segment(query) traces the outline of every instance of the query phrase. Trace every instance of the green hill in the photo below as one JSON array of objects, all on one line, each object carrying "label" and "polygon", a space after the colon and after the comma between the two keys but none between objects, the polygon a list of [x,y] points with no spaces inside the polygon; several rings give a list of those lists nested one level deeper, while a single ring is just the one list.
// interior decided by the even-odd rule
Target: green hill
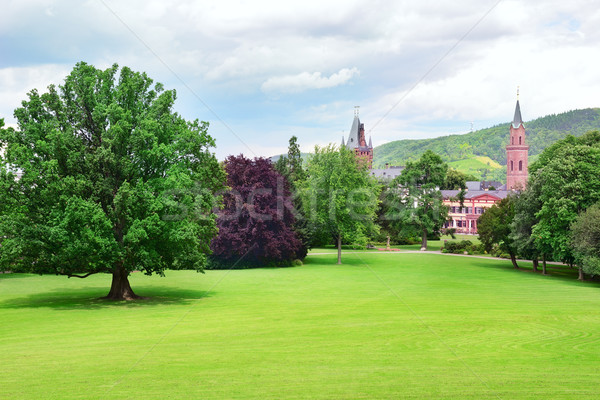
[{"label": "green hill", "polygon": [[473,157],[455,161],[448,162],[449,167],[457,170],[477,177],[484,180],[489,180],[504,181],[506,172],[504,166],[486,156],[473,156]]},{"label": "green hill", "polygon": [[[451,166],[464,172],[470,172],[477,176],[486,173],[486,179],[491,179],[488,174],[502,176],[503,167],[506,163],[506,154],[505,147],[508,142],[510,121],[507,123],[461,135],[453,135],[421,140],[400,140],[377,146],[374,150],[374,167],[383,167],[387,162],[391,165],[403,165],[408,161],[417,159],[427,150],[431,150],[440,155]],[[528,143],[530,147],[530,156],[536,156],[543,151],[546,147],[570,134],[580,136],[590,130],[600,130],[600,108],[590,108],[545,116],[525,123]],[[486,157],[500,165],[500,170],[497,165],[488,164]]]}]

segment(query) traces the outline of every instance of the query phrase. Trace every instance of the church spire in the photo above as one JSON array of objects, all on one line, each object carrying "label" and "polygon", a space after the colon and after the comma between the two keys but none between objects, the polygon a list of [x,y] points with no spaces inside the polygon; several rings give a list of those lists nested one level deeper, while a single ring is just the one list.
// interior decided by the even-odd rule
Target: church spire
[{"label": "church spire", "polygon": [[519,102],[520,86],[517,86],[517,99],[514,117],[513,118],[512,127],[515,129],[519,128],[523,123],[521,115],[520,106]]},{"label": "church spire", "polygon": [[513,128],[517,129],[519,126],[523,124],[520,107],[519,101],[517,98],[516,109],[515,107],[515,112],[512,124]]}]

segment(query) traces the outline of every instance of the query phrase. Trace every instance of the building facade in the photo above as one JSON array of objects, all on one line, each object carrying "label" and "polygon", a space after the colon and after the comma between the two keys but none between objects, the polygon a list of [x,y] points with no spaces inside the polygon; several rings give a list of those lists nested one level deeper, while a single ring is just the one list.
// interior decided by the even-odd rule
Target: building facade
[{"label": "building facade", "polygon": [[462,207],[459,197],[460,190],[442,190],[443,202],[449,209],[448,219],[444,226],[447,229],[455,229],[457,234],[477,234],[477,221],[487,208],[492,206],[509,195],[502,185],[498,190],[492,190],[486,189],[486,182],[472,181],[474,182],[467,182],[467,186]]}]

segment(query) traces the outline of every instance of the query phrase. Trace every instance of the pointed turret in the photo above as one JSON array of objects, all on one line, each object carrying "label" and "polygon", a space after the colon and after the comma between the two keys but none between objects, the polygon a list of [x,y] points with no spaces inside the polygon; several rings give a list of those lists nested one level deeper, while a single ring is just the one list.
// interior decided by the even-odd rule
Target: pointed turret
[{"label": "pointed turret", "polygon": [[341,146],[343,146],[341,147],[345,146],[345,143],[344,136],[342,136]]},{"label": "pointed turret", "polygon": [[362,160],[366,165],[369,170],[372,166],[373,154],[372,140],[370,138],[367,147],[364,124],[361,123],[358,114],[358,107],[355,107],[355,113],[354,118],[347,142],[344,143],[344,138],[342,138],[342,145],[353,152],[357,158]]},{"label": "pointed turret", "polygon": [[360,134],[359,130],[361,125],[359,117],[355,115],[351,129],[350,128],[349,138],[346,144],[347,148],[352,150],[360,145]]}]

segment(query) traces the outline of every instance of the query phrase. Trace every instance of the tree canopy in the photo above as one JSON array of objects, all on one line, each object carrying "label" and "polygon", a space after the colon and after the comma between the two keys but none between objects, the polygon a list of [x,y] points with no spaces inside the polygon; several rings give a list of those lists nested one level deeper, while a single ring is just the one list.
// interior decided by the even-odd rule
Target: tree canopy
[{"label": "tree canopy", "polygon": [[77,64],[60,87],[49,86],[46,94],[33,89],[15,112],[18,129],[1,129],[0,142],[5,148],[0,174],[0,268],[39,273],[53,273],[74,277],[84,277],[96,273],[112,273],[112,283],[108,298],[129,299],[137,297],[129,285],[128,276],[134,270],[162,274],[166,268],[193,268],[201,272],[206,263],[210,240],[216,233],[216,216],[212,211],[219,197],[214,195],[222,189],[225,175],[210,149],[216,144],[207,131],[208,123],[196,121],[187,121],[172,110],[177,95],[174,90],[167,90],[144,74],[114,65],[104,71],[82,62]]},{"label": "tree canopy", "polygon": [[227,184],[230,189],[224,196],[224,208],[219,214],[218,222],[219,232],[212,242],[214,264],[216,268],[239,266],[285,265],[296,259],[303,259],[308,251],[293,228],[295,219],[289,184],[274,168],[270,160],[262,158],[249,159],[240,155],[228,157],[225,162],[225,169],[227,173]]},{"label": "tree canopy", "polygon": [[574,258],[570,235],[570,227],[580,213],[600,200],[600,132],[592,131],[579,138],[570,136],[556,143],[545,151],[536,162],[530,166],[530,185],[537,188],[540,207],[536,214],[538,221],[532,229],[532,233],[535,238],[536,244],[540,249],[551,249],[553,258],[570,264],[574,263]]},{"label": "tree canopy", "polygon": [[512,263],[514,268],[518,268],[516,257],[516,250],[515,243],[511,235],[511,225],[514,221],[515,213],[514,201],[512,196],[508,196],[496,204],[486,210],[479,219],[477,223],[479,238],[487,251],[492,251],[495,245],[502,251],[509,254]]},{"label": "tree canopy", "polygon": [[386,196],[389,202],[387,218],[392,220],[391,225],[402,231],[412,230],[413,234],[422,238],[421,250],[427,250],[427,234],[438,234],[448,217],[448,207],[444,205],[440,188],[444,185],[448,167],[438,155],[428,149],[418,161],[408,163],[400,176],[394,179],[390,185],[391,196]]},{"label": "tree canopy", "polygon": [[338,252],[338,264],[341,264],[341,250],[342,242],[355,242],[366,241],[366,234],[376,230],[375,220],[378,201],[379,187],[374,178],[370,177],[365,165],[356,161],[354,153],[344,147],[329,146],[323,147],[315,147],[315,152],[309,158],[307,172],[308,177],[304,182],[302,188],[302,202],[304,213],[308,219],[312,231],[326,233],[336,241]]}]

